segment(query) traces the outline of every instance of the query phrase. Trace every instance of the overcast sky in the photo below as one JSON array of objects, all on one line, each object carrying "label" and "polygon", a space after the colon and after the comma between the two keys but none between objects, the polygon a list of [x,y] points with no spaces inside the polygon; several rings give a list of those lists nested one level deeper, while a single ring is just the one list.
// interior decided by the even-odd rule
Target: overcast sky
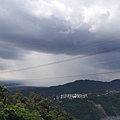
[{"label": "overcast sky", "polygon": [[[26,81],[26,79],[38,79],[36,80],[27,80],[27,84],[31,85],[48,86],[61,84],[73,81],[79,79],[91,79],[105,81],[109,81],[113,79],[120,78],[119,73],[99,75],[87,76],[76,76],[76,75],[91,74],[105,72],[114,71],[118,71],[120,68],[120,51],[116,50],[111,52],[89,56],[91,54],[95,54],[100,52],[107,51],[120,47],[120,0],[69,0],[71,1],[66,0],[0,0],[0,71],[5,72],[11,70],[26,68],[52,63],[63,60],[70,59],[80,56],[87,56],[83,57],[69,61],[56,64],[47,65],[42,67],[21,71],[4,73],[0,73],[1,80],[5,78]],[[60,79],[54,77],[62,77],[64,76],[75,76],[77,77],[70,78],[68,77]]]}]

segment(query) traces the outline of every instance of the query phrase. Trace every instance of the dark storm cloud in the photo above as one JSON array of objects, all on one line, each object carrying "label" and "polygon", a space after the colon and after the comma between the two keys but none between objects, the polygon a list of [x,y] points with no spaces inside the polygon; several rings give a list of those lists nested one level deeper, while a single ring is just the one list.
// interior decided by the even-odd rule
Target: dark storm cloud
[{"label": "dark storm cloud", "polygon": [[[40,34],[40,36],[38,33],[38,36],[31,35],[27,36],[27,35],[8,34],[2,37],[3,40],[7,42],[8,46],[13,47],[13,50],[8,48],[10,52],[15,53],[13,52],[15,48],[14,48],[16,45],[16,53],[21,49],[30,51],[34,51],[47,53],[58,54],[64,54],[75,55],[84,54],[95,53],[99,51],[102,51],[112,49],[118,47],[119,47],[119,39],[98,39],[96,42],[95,36],[89,32],[87,31],[78,30],[68,35],[62,35],[59,32],[58,28],[54,29],[56,28],[53,29],[47,26],[48,27],[43,29],[45,29],[45,31],[43,30]],[[87,47],[87,46],[91,46],[92,47]],[[98,43],[102,42],[101,43],[101,44]],[[107,41],[109,42],[104,42]],[[99,45],[96,45],[97,44]]]},{"label": "dark storm cloud", "polygon": [[[22,1],[13,0],[9,1],[5,0],[1,0],[0,3],[0,58],[7,59],[19,59],[28,53],[32,51],[55,54],[60,54],[79,55],[83,54],[86,55],[90,53],[95,53],[99,51],[111,49],[117,47],[119,47],[120,43],[119,28],[119,22],[116,22],[120,19],[115,13],[117,8],[111,7],[111,2],[106,6],[104,8],[104,1],[101,2],[99,7],[95,0],[93,2],[93,6],[91,3],[87,3],[82,1],[80,3],[81,6],[79,8],[79,1],[75,1],[71,4],[63,0],[62,2],[58,1],[50,1],[49,3],[44,1],[39,1],[31,0],[33,1],[26,0],[26,2]],[[119,52],[107,55],[107,58],[110,58],[114,56],[115,60],[118,56]],[[110,41],[103,44],[95,45],[96,44],[105,41]],[[100,59],[106,58],[104,54]],[[70,52],[79,49],[80,51]],[[90,45],[92,47],[86,47]],[[81,50],[80,48],[85,48]],[[111,10],[112,8],[113,12]]]},{"label": "dark storm cloud", "polygon": [[25,54],[29,53],[29,52],[21,49],[13,45],[12,45],[9,43],[4,42],[0,42],[0,57],[4,59],[21,59],[23,56]]}]

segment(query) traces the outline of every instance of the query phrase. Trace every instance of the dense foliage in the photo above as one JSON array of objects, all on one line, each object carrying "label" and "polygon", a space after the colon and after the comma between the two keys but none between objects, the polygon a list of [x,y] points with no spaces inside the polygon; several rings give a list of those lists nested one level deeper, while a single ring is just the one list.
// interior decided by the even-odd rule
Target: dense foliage
[{"label": "dense foliage", "polygon": [[42,97],[42,96],[32,93],[27,97],[22,94],[21,93],[20,91],[16,91],[16,93],[12,95],[8,95],[7,88],[4,86],[0,85],[0,120],[74,120],[76,119],[64,110],[60,109],[61,108],[57,105],[53,104],[53,102],[52,101]]}]

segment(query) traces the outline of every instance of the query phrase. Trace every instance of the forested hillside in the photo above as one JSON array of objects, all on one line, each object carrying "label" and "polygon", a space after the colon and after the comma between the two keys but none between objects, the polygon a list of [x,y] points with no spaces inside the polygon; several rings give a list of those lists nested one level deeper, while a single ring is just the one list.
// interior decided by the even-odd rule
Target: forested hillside
[{"label": "forested hillside", "polygon": [[[93,93],[92,93],[87,97],[89,98],[79,99],[64,99],[60,100],[63,101],[59,103],[61,106],[62,107],[68,111],[73,115],[79,119],[80,120],[101,120],[99,119],[106,117],[104,118],[111,116],[120,116],[120,89],[119,92],[114,90],[112,90],[108,93],[102,92],[103,93],[99,92],[95,94]],[[111,118],[110,120],[112,120]]]},{"label": "forested hillside", "polygon": [[14,94],[13,95],[9,95],[6,87],[2,85],[0,85],[0,120],[77,120],[67,112],[66,111],[61,109],[58,105],[53,104],[53,102],[52,101],[45,98],[39,95],[32,93],[27,97],[20,93],[22,92],[18,91]]}]

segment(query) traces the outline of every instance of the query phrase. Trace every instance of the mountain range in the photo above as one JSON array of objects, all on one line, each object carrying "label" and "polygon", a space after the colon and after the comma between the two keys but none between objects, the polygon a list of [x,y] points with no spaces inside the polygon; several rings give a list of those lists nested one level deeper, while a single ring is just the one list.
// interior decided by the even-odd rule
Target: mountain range
[{"label": "mountain range", "polygon": [[44,96],[48,96],[60,94],[79,93],[84,93],[93,92],[105,90],[111,89],[120,88],[120,79],[116,79],[109,82],[105,82],[92,80],[76,80],[76,81],[61,85],[48,87],[40,87],[26,86],[22,86],[20,82],[20,87],[18,83],[17,83],[17,87],[15,87],[16,84],[12,84],[12,81],[11,84],[7,85],[10,87],[8,87],[10,91],[15,91],[17,89],[21,90],[21,91],[25,93],[23,94],[28,94],[30,91],[33,92],[44,95]]}]

